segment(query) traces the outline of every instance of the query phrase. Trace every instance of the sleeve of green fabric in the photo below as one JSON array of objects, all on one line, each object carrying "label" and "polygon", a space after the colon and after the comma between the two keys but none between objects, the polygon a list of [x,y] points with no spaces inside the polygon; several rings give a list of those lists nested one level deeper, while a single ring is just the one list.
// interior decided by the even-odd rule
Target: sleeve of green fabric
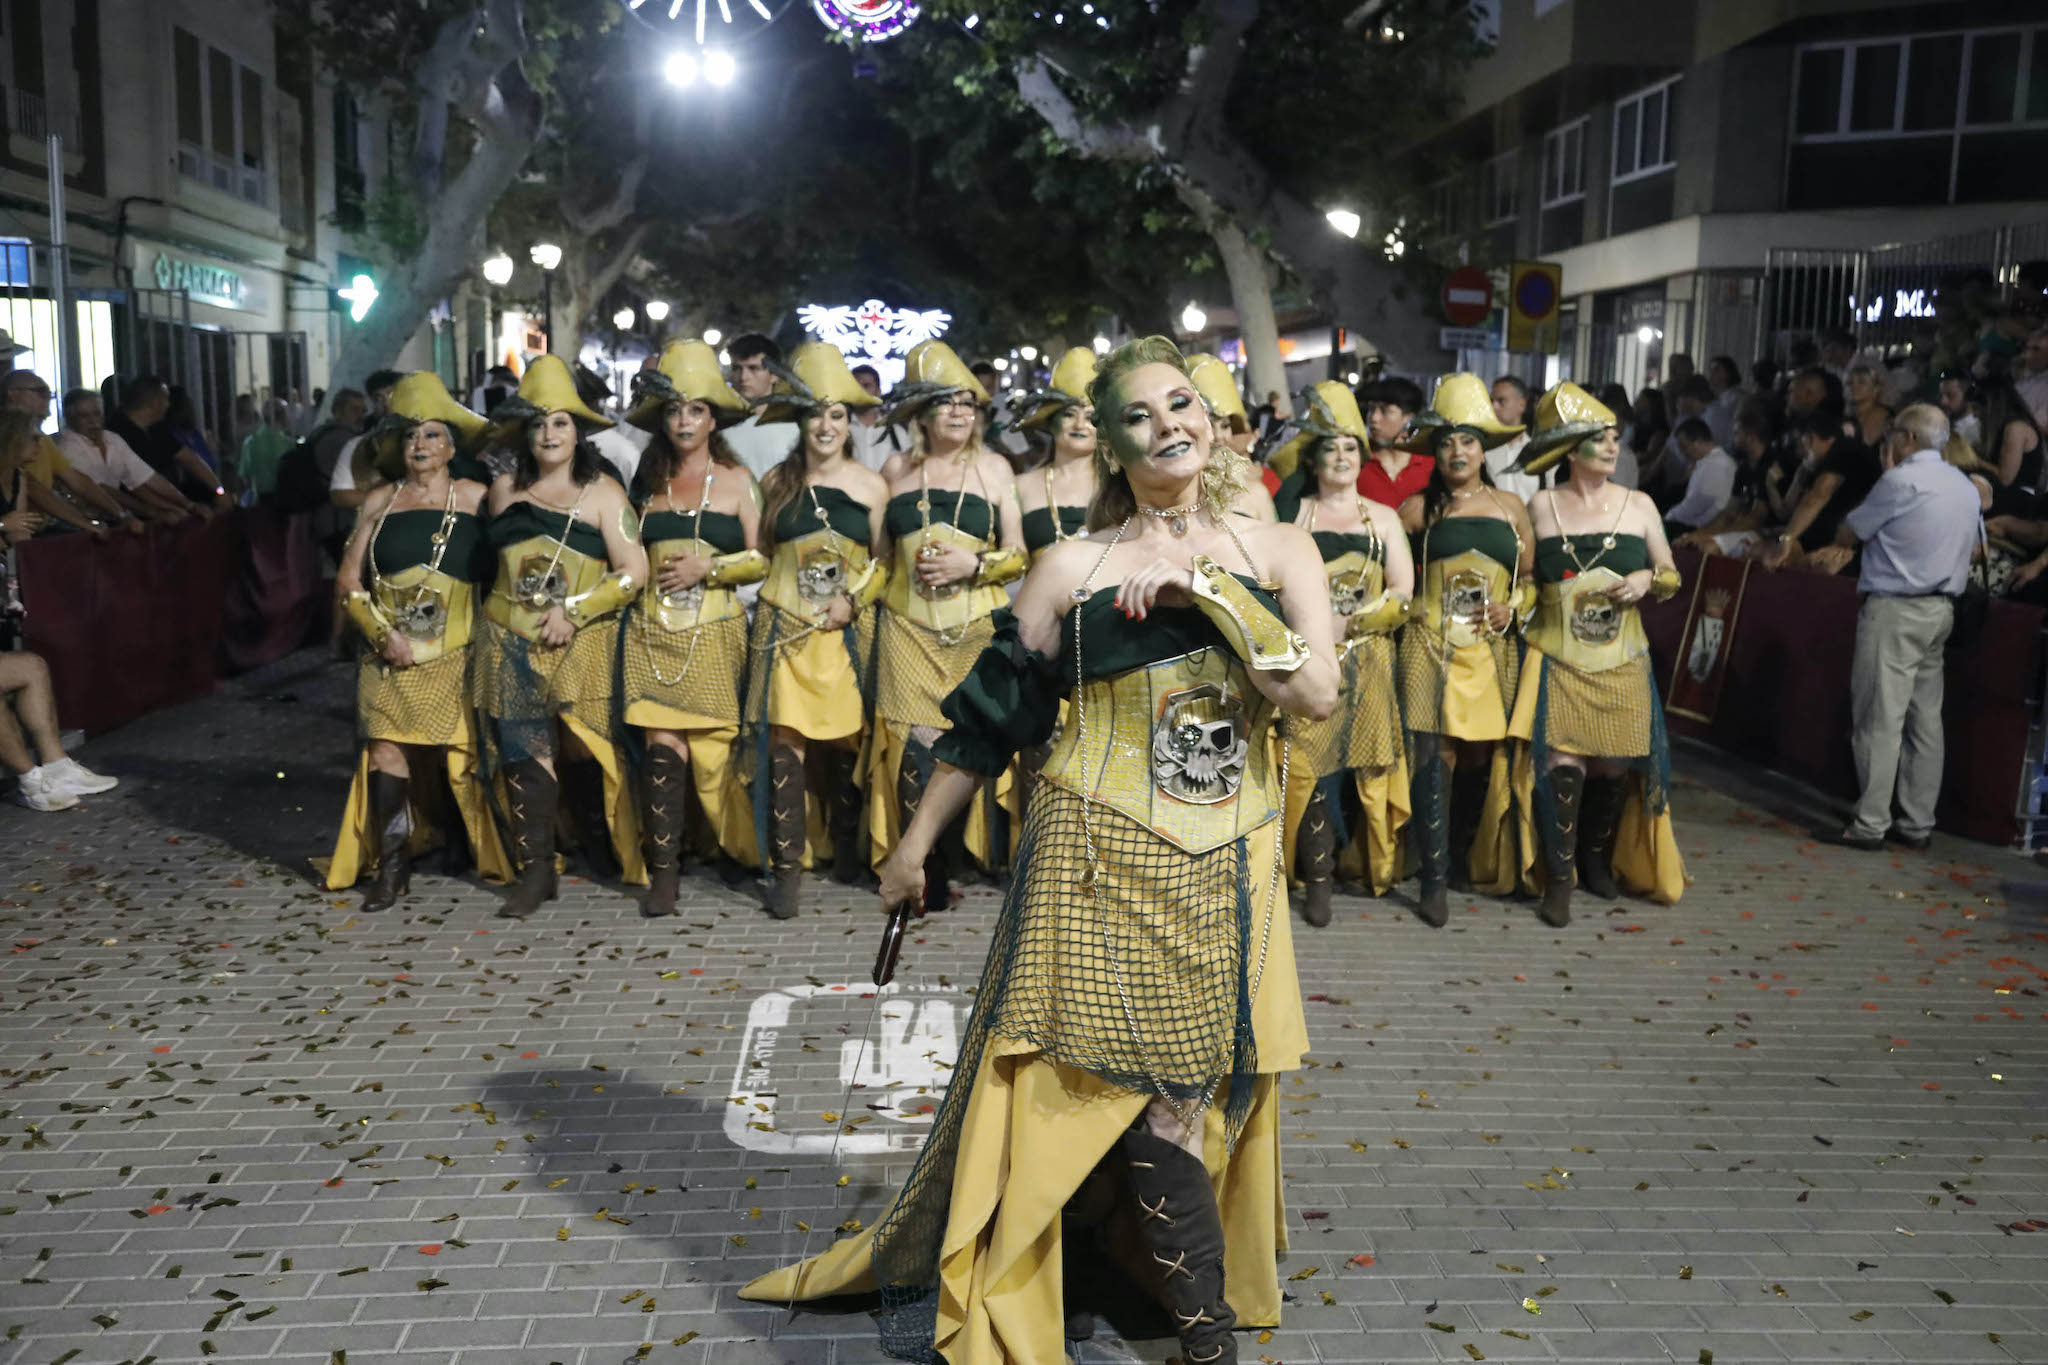
[{"label": "sleeve of green fabric", "polygon": [[952,728],[936,740],[933,754],[941,762],[984,777],[998,777],[1018,751],[1046,741],[1053,732],[1059,717],[1060,689],[1055,660],[1025,647],[1013,614],[1007,608],[993,612],[994,635],[963,682],[940,705]]}]

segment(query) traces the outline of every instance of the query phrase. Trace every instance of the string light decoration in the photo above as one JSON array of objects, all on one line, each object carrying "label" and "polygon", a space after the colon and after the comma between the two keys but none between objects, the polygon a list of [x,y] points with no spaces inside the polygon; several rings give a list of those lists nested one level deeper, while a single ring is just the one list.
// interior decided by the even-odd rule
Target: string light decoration
[{"label": "string light decoration", "polygon": [[812,0],[813,9],[822,23],[837,32],[861,42],[881,42],[899,34],[919,17],[921,7],[913,0]]},{"label": "string light decoration", "polygon": [[[655,28],[665,23],[691,28],[696,44],[702,48],[709,41],[728,43],[747,37],[779,18],[796,0],[623,0],[626,11]],[[811,0],[811,6],[819,21],[835,33],[859,43],[880,42],[899,34],[919,17],[921,7],[917,0]]]},{"label": "string light decoration", "polygon": [[808,304],[797,308],[798,320],[811,335],[840,349],[852,363],[873,365],[886,387],[894,387],[902,378],[905,368],[904,356],[920,342],[941,336],[950,326],[951,316],[942,310],[896,309],[878,299],[871,299],[856,307]]},{"label": "string light decoration", "polygon": [[768,0],[626,0],[627,10],[643,20],[665,9],[667,19],[672,22],[684,21],[684,16],[692,11],[696,42],[701,46],[705,44],[711,22],[715,18],[724,33],[738,22],[744,21],[749,10],[763,23],[773,22],[777,15]]}]

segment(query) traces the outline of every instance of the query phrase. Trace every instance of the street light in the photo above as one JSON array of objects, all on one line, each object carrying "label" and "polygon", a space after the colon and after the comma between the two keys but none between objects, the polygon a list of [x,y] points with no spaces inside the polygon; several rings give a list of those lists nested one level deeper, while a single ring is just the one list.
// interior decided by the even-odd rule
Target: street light
[{"label": "street light", "polygon": [[642,308],[650,322],[658,323],[664,321],[668,315],[670,310],[669,304],[663,300],[656,299],[647,301]]},{"label": "street light", "polygon": [[515,270],[515,264],[511,258],[502,251],[484,261],[481,268],[484,277],[490,285],[501,288],[508,284]]},{"label": "street light", "polygon": [[621,331],[628,331],[632,329],[636,316],[634,310],[629,306],[622,306],[613,316],[612,320],[616,328]]},{"label": "street light", "polygon": [[1359,214],[1349,209],[1340,207],[1331,209],[1326,212],[1326,219],[1335,230],[1348,238],[1355,238],[1361,229],[1362,220]]},{"label": "street light", "polygon": [[544,332],[547,337],[548,349],[552,350],[553,335],[552,322],[552,273],[560,265],[563,250],[556,244],[543,242],[532,245],[529,253],[531,261],[543,271],[544,307]]},{"label": "street light", "polygon": [[1207,315],[1196,302],[1191,301],[1181,313],[1180,320],[1184,334],[1197,335],[1205,329],[1208,319]]},{"label": "street light", "polygon": [[687,88],[694,84],[699,73],[697,60],[690,53],[678,51],[670,55],[664,63],[663,72],[669,83],[679,88]]},{"label": "street light", "polygon": [[730,85],[736,77],[737,69],[735,59],[728,53],[721,50],[708,51],[703,60],[703,73],[707,81],[714,86],[723,87]]},{"label": "street light", "polygon": [[1007,371],[1009,363],[1006,357],[997,356],[992,359],[990,363],[996,371],[1001,372]]},{"label": "street light", "polygon": [[701,335],[705,344],[716,347],[722,339],[722,334],[717,328],[705,328]]},{"label": "street light", "polygon": [[1038,357],[1039,353],[1036,347],[1029,345],[1024,345],[1018,349],[1018,354],[1022,360],[1028,364],[1035,361]]},{"label": "street light", "polygon": [[1099,355],[1106,355],[1113,346],[1107,335],[1099,334],[1094,337],[1092,345],[1095,352]]}]

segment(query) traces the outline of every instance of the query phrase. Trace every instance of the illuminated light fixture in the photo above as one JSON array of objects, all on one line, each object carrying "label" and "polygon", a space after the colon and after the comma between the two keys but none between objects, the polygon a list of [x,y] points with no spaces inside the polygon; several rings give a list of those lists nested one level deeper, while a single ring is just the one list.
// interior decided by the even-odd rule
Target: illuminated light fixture
[{"label": "illuminated light fixture", "polygon": [[1345,381],[1348,384],[1354,386],[1359,382],[1360,375],[1355,372],[1350,372],[1346,374]]},{"label": "illuminated light fixture", "polygon": [[1018,348],[1018,354],[1025,363],[1034,362],[1038,357],[1039,353],[1036,347],[1029,345]]},{"label": "illuminated light fixture", "polygon": [[1184,333],[1191,335],[1199,334],[1205,329],[1208,321],[1207,313],[1196,303],[1191,301],[1181,313],[1180,320]]},{"label": "illuminated light fixture", "polygon": [[997,372],[1005,372],[1009,367],[1009,363],[1006,357],[997,356],[993,358],[990,363]]},{"label": "illuminated light fixture", "polygon": [[1355,238],[1361,229],[1362,221],[1360,215],[1348,208],[1332,208],[1326,212],[1326,219],[1336,231],[1348,238]]},{"label": "illuminated light fixture", "polygon": [[[821,22],[834,31],[861,42],[881,42],[899,34],[919,17],[920,5],[914,0],[812,0],[814,11]],[[978,15],[969,17],[965,27],[972,29],[978,20]]]},{"label": "illuminated light fixture", "polygon": [[515,269],[515,264],[511,258],[503,252],[499,252],[482,263],[481,272],[488,283],[495,287],[502,287],[509,283]]},{"label": "illuminated light fixture", "polygon": [[732,362],[729,351],[721,350],[718,354],[718,361],[721,366],[730,366]]},{"label": "illuminated light fixture", "polygon": [[1388,232],[1383,239],[1383,250],[1388,259],[1398,259],[1405,254],[1406,244],[1401,236],[1399,226]]},{"label": "illuminated light fixture", "polygon": [[970,32],[979,26],[980,20],[978,13],[972,14],[964,21],[963,28]]},{"label": "illuminated light fixture", "polygon": [[612,320],[616,328],[623,331],[632,329],[636,316],[634,311],[629,305],[621,308],[613,315]]},{"label": "illuminated light fixture", "polygon": [[535,265],[544,270],[551,271],[559,266],[562,256],[562,250],[558,245],[543,242],[533,245],[530,249],[530,259]]},{"label": "illuminated light fixture", "polygon": [[1639,343],[1647,346],[1662,334],[1659,330],[1646,324],[1639,327],[1637,331],[1637,338]]},{"label": "illuminated light fixture", "polygon": [[708,345],[717,346],[722,339],[722,332],[715,328],[705,328],[701,335],[703,341]]},{"label": "illuminated light fixture", "polygon": [[664,77],[670,84],[679,88],[687,88],[694,84],[698,75],[698,63],[690,53],[677,52],[670,55],[663,64]]},{"label": "illuminated light fixture", "polygon": [[644,312],[649,321],[658,323],[666,319],[670,310],[669,304],[665,300],[654,299],[645,303],[643,307]]},{"label": "illuminated light fixture", "polygon": [[714,86],[723,87],[730,85],[736,77],[737,65],[733,57],[723,50],[714,50],[707,53],[703,60],[703,73],[707,81]]},{"label": "illuminated light fixture", "polygon": [[1092,346],[1095,352],[1099,355],[1107,354],[1112,349],[1112,344],[1108,336],[1099,333],[1093,340]]},{"label": "illuminated light fixture", "polygon": [[348,288],[335,291],[337,296],[350,302],[349,315],[352,322],[361,322],[380,295],[372,277],[366,274],[358,273],[353,276]]},{"label": "illuminated light fixture", "polygon": [[892,388],[903,379],[906,354],[917,344],[940,336],[951,326],[951,315],[941,310],[898,309],[876,298],[855,306],[802,305],[796,315],[809,334],[840,349],[852,363],[864,363],[875,367],[885,387]]}]

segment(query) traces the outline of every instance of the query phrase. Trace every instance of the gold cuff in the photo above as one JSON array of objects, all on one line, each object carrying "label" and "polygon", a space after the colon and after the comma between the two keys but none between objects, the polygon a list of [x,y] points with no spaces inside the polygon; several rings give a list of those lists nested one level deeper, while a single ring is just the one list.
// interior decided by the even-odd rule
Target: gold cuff
[{"label": "gold cuff", "polygon": [[750,549],[713,558],[703,585],[710,588],[724,588],[762,581],[769,571],[769,561],[760,551]]},{"label": "gold cuff", "polygon": [[1196,555],[1193,562],[1193,590],[1198,608],[1224,635],[1235,652],[1255,671],[1294,671],[1310,660],[1309,643],[1262,603],[1246,587],[1208,556]]},{"label": "gold cuff", "polygon": [[1000,586],[1023,576],[1029,567],[1027,553],[1021,549],[1000,547],[977,554],[978,568],[972,584],[977,587]]},{"label": "gold cuff", "polygon": [[1658,569],[1653,573],[1650,595],[1659,601],[1665,601],[1676,595],[1681,589],[1683,580],[1679,572],[1674,567]]},{"label": "gold cuff", "polygon": [[1346,639],[1353,640],[1372,635],[1388,634],[1403,626],[1412,607],[1409,600],[1383,592],[1377,599],[1361,608],[1350,617],[1346,629]]},{"label": "gold cuff", "polygon": [[394,625],[378,606],[371,594],[364,590],[348,593],[344,603],[346,612],[375,650],[382,651]]},{"label": "gold cuff", "polygon": [[1537,584],[1524,578],[1516,584],[1511,593],[1509,602],[1516,627],[1525,630],[1537,607],[1539,595]]},{"label": "gold cuff", "polygon": [[866,565],[853,575],[845,591],[854,604],[857,612],[866,610],[878,600],[886,588],[890,572],[889,561],[871,558]]},{"label": "gold cuff", "polygon": [[631,575],[620,573],[607,574],[595,587],[585,593],[567,598],[563,605],[564,611],[573,624],[580,628],[621,608],[634,598],[636,585]]}]

